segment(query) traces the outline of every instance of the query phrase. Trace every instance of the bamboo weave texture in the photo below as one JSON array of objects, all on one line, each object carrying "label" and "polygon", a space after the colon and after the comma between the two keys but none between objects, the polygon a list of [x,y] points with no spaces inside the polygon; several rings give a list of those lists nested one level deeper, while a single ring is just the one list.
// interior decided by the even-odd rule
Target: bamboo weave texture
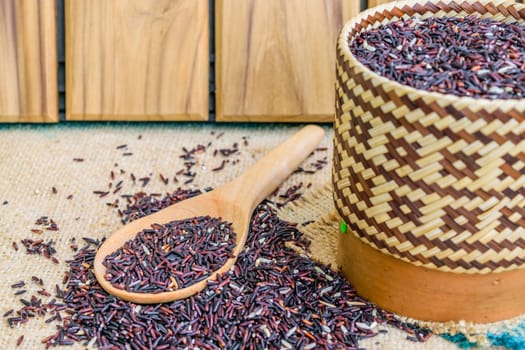
[{"label": "bamboo weave texture", "polygon": [[365,11],[347,23],[340,34],[337,49],[336,80],[336,115],[334,126],[333,186],[335,207],[357,237],[382,252],[416,265],[456,273],[483,273],[498,272],[525,267],[525,99],[507,100],[476,99],[428,92],[405,86],[377,75],[358,62],[349,51],[348,40],[361,31],[402,17],[455,16],[475,15],[503,21],[525,22],[525,6],[511,1],[406,0],[388,4]]}]

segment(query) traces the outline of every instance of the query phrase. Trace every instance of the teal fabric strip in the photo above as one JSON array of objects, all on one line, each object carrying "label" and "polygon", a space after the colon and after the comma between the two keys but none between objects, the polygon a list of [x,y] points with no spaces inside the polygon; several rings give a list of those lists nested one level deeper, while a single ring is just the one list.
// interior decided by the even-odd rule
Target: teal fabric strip
[{"label": "teal fabric strip", "polygon": [[440,336],[451,342],[455,343],[460,349],[470,349],[474,348],[478,346],[478,344],[473,342],[468,341],[464,334],[457,334],[453,335],[449,334],[441,334]]},{"label": "teal fabric strip", "polygon": [[491,343],[495,346],[501,346],[513,350],[525,350],[525,323],[521,321],[518,325],[511,328],[506,328],[499,332],[488,332],[487,337]]},{"label": "teal fabric strip", "polygon": [[[522,322],[515,326],[507,328],[503,328],[499,331],[487,332],[487,339],[490,345],[496,347],[500,347],[511,350],[525,350],[525,322]],[[480,344],[468,341],[464,334],[457,334],[453,335],[449,334],[441,334],[442,337],[456,344],[461,349],[472,349],[478,347]]]}]

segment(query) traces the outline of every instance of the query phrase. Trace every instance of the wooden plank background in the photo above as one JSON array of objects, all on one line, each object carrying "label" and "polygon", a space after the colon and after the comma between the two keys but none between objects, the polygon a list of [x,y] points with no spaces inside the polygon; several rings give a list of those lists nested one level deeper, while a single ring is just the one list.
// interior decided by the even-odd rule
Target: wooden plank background
[{"label": "wooden plank background", "polygon": [[55,0],[0,0],[0,51],[1,55],[0,66],[0,122],[58,122],[57,103],[57,68],[56,45],[55,16]]},{"label": "wooden plank background", "polygon": [[217,0],[216,5],[216,86],[216,120],[221,121],[332,121],[334,112],[335,43],[339,32],[346,20],[359,11],[359,2],[354,0]]},{"label": "wooden plank background", "polygon": [[[219,121],[308,122],[331,122],[333,117],[333,63],[335,55],[335,40],[342,25],[362,9],[388,3],[392,0],[215,0],[215,14],[210,17],[210,0],[0,0],[0,122],[58,122],[57,46],[56,15],[61,28],[66,23],[67,98],[66,105],[66,120],[208,120],[210,107]],[[210,76],[210,22],[214,17],[216,21],[216,77]],[[209,105],[210,83],[215,78],[216,104]],[[66,1],[65,22],[60,10]],[[62,114],[64,99],[62,94],[60,100]],[[62,74],[58,80],[63,88]]]},{"label": "wooden plank background", "polygon": [[394,2],[391,0],[368,0],[368,7],[371,8],[379,5],[384,4],[391,2]]},{"label": "wooden plank background", "polygon": [[66,119],[71,120],[208,120],[209,32],[208,0],[66,0]]}]

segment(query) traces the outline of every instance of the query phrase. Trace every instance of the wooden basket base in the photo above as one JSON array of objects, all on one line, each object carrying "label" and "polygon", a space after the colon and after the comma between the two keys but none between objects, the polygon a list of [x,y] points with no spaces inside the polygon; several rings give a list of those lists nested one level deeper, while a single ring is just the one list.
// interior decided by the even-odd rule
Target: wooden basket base
[{"label": "wooden basket base", "polygon": [[480,323],[488,323],[511,318],[525,313],[525,269],[519,269],[506,272],[489,274],[463,274],[443,272],[410,264],[380,252],[361,241],[350,232],[340,236],[339,262],[345,275],[360,294],[385,310],[416,319],[441,322],[465,320]]}]

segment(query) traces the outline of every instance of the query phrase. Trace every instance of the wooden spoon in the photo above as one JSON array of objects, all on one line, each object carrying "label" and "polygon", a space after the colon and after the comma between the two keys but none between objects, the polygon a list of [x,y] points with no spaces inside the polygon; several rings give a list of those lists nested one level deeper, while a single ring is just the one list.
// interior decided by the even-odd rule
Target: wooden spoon
[{"label": "wooden spoon", "polygon": [[[308,125],[269,153],[255,164],[239,177],[223,186],[203,194],[180,202],[165,208],[160,211],[127,224],[110,236],[99,248],[94,261],[94,271],[97,279],[101,286],[109,293],[125,300],[141,304],[162,303],[176,300],[188,297],[204,289],[208,280],[216,279],[216,275],[228,271],[233,265],[244,246],[248,233],[250,220],[255,207],[281,184],[315,148],[323,138],[324,132],[322,128],[312,125]],[[234,257],[229,259],[222,267],[215,271],[206,279],[189,286],[172,291],[156,293],[140,293],[123,290],[117,288],[104,278],[106,270],[103,264],[105,257],[118,249],[144,229],[149,228],[155,223],[164,224],[171,221],[206,215],[213,217],[219,217],[224,221],[231,222],[238,238],[233,253]]]}]

